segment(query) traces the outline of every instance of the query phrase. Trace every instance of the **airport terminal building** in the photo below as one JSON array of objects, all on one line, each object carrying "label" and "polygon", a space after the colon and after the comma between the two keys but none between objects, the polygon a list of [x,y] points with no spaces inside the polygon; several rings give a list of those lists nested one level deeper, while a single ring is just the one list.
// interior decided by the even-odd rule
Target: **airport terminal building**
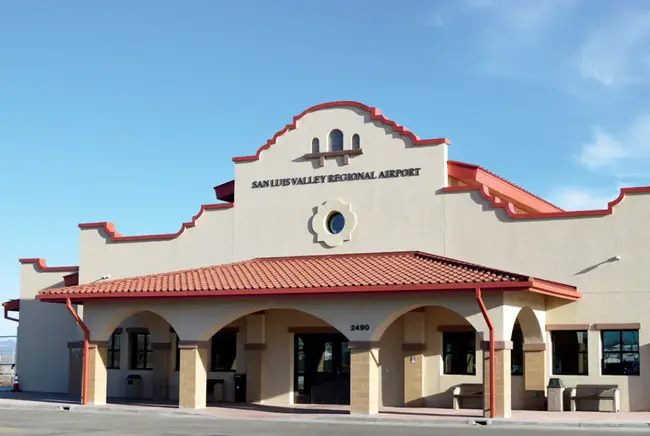
[{"label": "airport terminal building", "polygon": [[43,258],[21,259],[20,297],[4,303],[5,317],[19,311],[17,371],[22,390],[80,395],[85,403],[99,406],[114,397],[178,402],[180,408],[203,408],[215,401],[272,404],[349,404],[351,413],[372,414],[388,406],[484,409],[486,416],[508,417],[513,409],[545,410],[549,381],[556,378],[573,391],[577,410],[650,411],[649,383],[643,376],[650,368],[650,336],[641,329],[650,309],[650,233],[642,231],[650,220],[650,188],[627,188],[603,210],[567,212],[477,165],[449,160],[447,139],[422,139],[373,108],[357,102],[333,102],[307,108],[251,156],[234,157],[235,179],[215,188],[217,203],[201,206],[198,213],[173,234],[123,236],[111,222],[80,223],[79,266],[48,266]]}]

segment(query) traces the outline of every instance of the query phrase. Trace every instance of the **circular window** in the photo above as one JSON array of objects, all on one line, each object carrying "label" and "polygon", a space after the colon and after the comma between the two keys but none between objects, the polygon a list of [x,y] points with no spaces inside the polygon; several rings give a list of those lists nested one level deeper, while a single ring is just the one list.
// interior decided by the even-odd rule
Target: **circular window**
[{"label": "circular window", "polygon": [[332,212],[329,216],[327,220],[327,228],[329,232],[333,234],[337,234],[341,232],[345,225],[345,218],[341,213],[337,212]]}]

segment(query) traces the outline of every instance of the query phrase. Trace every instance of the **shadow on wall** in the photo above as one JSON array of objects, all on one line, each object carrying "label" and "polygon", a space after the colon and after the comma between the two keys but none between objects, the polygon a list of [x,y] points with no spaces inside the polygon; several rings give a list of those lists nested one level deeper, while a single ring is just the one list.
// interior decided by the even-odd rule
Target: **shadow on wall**
[{"label": "shadow on wall", "polygon": [[[423,407],[445,409],[453,409],[453,391],[456,386],[452,386],[442,392],[426,396],[420,401],[408,402],[405,407]],[[482,407],[482,400],[475,401],[474,399],[463,399],[463,402],[461,406],[464,409],[475,409],[480,410]]]},{"label": "shadow on wall", "polygon": [[628,402],[631,412],[650,411],[650,397],[648,394],[648,384],[647,369],[650,365],[650,344],[640,345],[639,351],[640,371],[640,376],[628,376]]},{"label": "shadow on wall", "polygon": [[576,275],[581,275],[586,274],[598,268],[603,265],[618,261],[620,259],[616,256],[607,259],[593,265],[587,267],[573,274]]}]

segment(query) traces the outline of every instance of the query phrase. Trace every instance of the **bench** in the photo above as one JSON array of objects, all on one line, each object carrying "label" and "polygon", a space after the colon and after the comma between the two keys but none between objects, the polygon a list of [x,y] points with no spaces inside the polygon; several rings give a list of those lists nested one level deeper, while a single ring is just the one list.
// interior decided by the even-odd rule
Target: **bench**
[{"label": "bench", "polygon": [[[620,412],[620,393],[618,385],[578,385],[575,387],[568,388],[570,401],[570,410],[573,412],[577,411],[577,403],[583,401],[589,401],[596,402],[597,406],[597,411],[601,411]],[[603,407],[603,403],[610,403],[611,407],[607,408]]]},{"label": "bench", "polygon": [[483,397],[484,389],[483,384],[473,384],[465,383],[454,387],[453,392],[453,410],[459,410],[461,405],[461,399],[482,399]]}]

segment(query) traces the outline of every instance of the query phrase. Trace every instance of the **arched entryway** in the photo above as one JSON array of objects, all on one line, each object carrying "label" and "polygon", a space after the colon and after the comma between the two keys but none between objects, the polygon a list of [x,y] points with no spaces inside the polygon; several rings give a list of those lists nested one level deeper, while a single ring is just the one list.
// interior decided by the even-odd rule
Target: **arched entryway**
[{"label": "arched entryway", "polygon": [[[453,391],[456,386],[463,384],[481,385],[483,381],[483,372],[480,348],[481,335],[478,331],[483,331],[485,327],[478,307],[465,302],[455,305],[451,301],[447,305],[434,305],[412,308],[398,315],[382,334],[379,345],[380,383],[380,407],[402,406],[411,407],[453,408]],[[482,409],[482,398],[466,399],[461,406],[465,408]]]},{"label": "arched entryway", "polygon": [[[172,325],[161,315],[149,310],[131,310],[133,311],[114,313],[95,325],[91,323],[90,336],[88,363],[89,404],[100,405],[107,402],[160,404],[161,405],[173,405],[173,399],[179,397],[170,387],[170,381],[173,376],[172,357]],[[81,393],[83,374],[83,341],[78,346],[79,351],[70,362],[70,389],[73,394]]]},{"label": "arched entryway", "polygon": [[529,307],[522,307],[518,314],[511,333],[512,348],[511,355],[511,376],[512,410],[543,410],[545,404],[546,358],[543,329],[534,311]]},{"label": "arched entryway", "polygon": [[[221,321],[210,327],[202,336],[212,338],[203,345],[205,352],[207,403],[220,402],[251,403],[275,405],[304,404],[329,404],[346,405],[350,403],[350,354],[347,337],[327,322],[312,314],[298,310],[281,308],[270,308],[245,314],[225,324]],[[178,353],[180,357],[185,345],[181,337]]]}]

